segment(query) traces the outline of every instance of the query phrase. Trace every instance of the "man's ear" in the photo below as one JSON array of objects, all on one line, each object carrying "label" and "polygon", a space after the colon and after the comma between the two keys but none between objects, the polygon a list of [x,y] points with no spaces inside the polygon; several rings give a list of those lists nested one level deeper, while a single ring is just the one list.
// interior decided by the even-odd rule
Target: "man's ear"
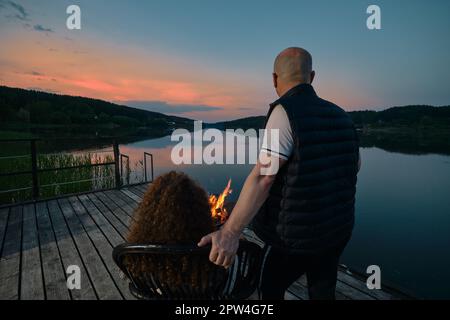
[{"label": "man's ear", "polygon": [[315,71],[312,71],[310,75],[310,79],[311,79],[310,83],[312,84],[313,81],[315,77]]},{"label": "man's ear", "polygon": [[278,82],[277,84],[278,77],[276,73],[272,73],[273,78],[273,82],[274,88],[277,88],[278,86]]}]

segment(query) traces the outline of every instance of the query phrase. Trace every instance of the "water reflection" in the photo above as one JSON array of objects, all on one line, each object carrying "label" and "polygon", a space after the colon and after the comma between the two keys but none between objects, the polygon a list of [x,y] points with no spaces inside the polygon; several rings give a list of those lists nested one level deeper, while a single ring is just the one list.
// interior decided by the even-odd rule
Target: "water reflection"
[{"label": "water reflection", "polygon": [[[143,156],[144,152],[148,152],[154,155],[154,173],[155,177],[171,170],[177,170],[182,171],[188,174],[198,181],[205,189],[212,193],[216,193],[222,190],[230,177],[233,181],[233,190],[240,190],[248,173],[249,173],[253,165],[247,164],[214,164],[210,165],[204,164],[195,164],[187,165],[185,164],[175,165],[171,158],[172,149],[178,142],[171,141],[170,136],[161,138],[141,141],[120,146],[120,151],[130,157],[130,166],[134,171],[131,180],[135,182],[143,179]],[[248,155],[250,151],[250,147],[256,138],[252,137],[243,141],[235,140],[238,142],[235,146],[234,154],[237,158],[237,152],[245,150],[247,160],[249,159]],[[202,147],[197,145],[193,145],[193,153],[200,151]],[[240,193],[236,192],[228,197],[234,201]],[[226,150],[224,150],[224,159],[226,156]],[[204,143],[203,147],[207,145],[209,143]],[[149,165],[147,170],[150,170]]]},{"label": "water reflection", "polygon": [[[386,151],[376,147],[362,147],[361,152],[363,164],[358,180],[356,225],[353,237],[343,256],[342,262],[354,269],[364,273],[368,265],[375,264],[381,267],[383,281],[405,288],[419,297],[450,298],[450,279],[447,275],[450,265],[450,255],[446,254],[450,245],[450,198],[447,193],[450,188],[450,157],[436,154],[412,155]],[[181,170],[193,177],[209,192],[217,193],[223,189],[230,177],[233,181],[231,200],[236,201],[251,165],[174,165],[171,160],[171,151],[176,142],[172,142],[169,137],[164,137],[120,145],[121,152],[130,156],[131,163],[142,161],[144,151],[152,153],[154,157],[155,176],[171,170]],[[402,148],[402,152],[421,154],[435,150],[428,145],[415,150],[412,145]],[[388,139],[381,139],[383,147],[390,151],[394,150],[394,143],[387,147]],[[363,146],[373,145],[370,141],[378,141],[370,138],[362,141]],[[440,148],[438,153],[445,153],[445,149]],[[143,173],[137,172],[135,179]]]},{"label": "water reflection", "polygon": [[387,151],[408,154],[435,154],[450,155],[450,141],[448,138],[448,131],[441,131],[437,130],[431,131],[419,130],[421,131],[410,130],[406,130],[389,131],[367,131],[361,134],[360,135],[360,143],[361,147],[376,147]]},{"label": "water reflection", "polygon": [[450,255],[446,254],[450,245],[450,199],[447,194],[450,189],[450,157],[439,155],[409,155],[387,152],[377,148],[365,148],[361,150],[363,164],[358,180],[356,212],[357,212],[355,231],[350,244],[344,254],[342,261],[363,272],[368,265],[375,264],[380,266],[384,278],[422,297],[450,298],[450,281],[446,273],[450,268]]}]

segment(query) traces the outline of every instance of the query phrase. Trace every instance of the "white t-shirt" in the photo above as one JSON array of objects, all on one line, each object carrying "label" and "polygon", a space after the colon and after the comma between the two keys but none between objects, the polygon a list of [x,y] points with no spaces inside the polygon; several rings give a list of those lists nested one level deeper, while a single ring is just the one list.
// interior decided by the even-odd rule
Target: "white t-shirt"
[{"label": "white t-shirt", "polygon": [[[283,159],[288,160],[292,152],[294,145],[292,130],[290,124],[287,114],[285,110],[280,104],[274,107],[266,125],[266,129],[261,148],[260,152]],[[278,133],[278,140],[275,132],[270,129],[277,129]],[[280,143],[275,143],[277,139]]]}]

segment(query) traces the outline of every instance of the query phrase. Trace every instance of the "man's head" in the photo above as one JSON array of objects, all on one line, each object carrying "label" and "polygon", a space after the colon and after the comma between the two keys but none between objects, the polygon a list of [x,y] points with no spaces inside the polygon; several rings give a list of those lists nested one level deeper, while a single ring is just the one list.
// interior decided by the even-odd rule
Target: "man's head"
[{"label": "man's head", "polygon": [[296,47],[291,47],[282,51],[276,58],[274,63],[273,82],[278,95],[281,96],[294,86],[305,83],[311,84],[316,73],[312,69],[312,57],[310,53],[304,49]]}]

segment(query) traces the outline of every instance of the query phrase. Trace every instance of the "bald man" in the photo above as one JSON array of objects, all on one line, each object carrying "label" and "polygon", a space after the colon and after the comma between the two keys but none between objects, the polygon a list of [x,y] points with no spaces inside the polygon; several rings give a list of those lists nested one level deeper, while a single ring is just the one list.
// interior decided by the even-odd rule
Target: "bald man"
[{"label": "bald man", "polygon": [[[283,299],[286,289],[302,275],[306,273],[310,299],[334,299],[339,259],[352,233],[354,221],[354,208],[357,176],[360,166],[358,139],[351,119],[339,106],[318,97],[311,84],[315,76],[312,66],[312,58],[309,52],[301,48],[294,47],[283,50],[274,61],[273,84],[280,99],[271,104],[266,120],[266,132],[261,149],[259,160],[247,178],[232,214],[221,230],[205,236],[199,243],[200,247],[212,242],[210,261],[228,268],[233,261],[243,229],[253,220],[252,226],[257,235],[266,243],[262,266],[260,285],[263,299]],[[273,143],[273,137],[279,138]]]}]

